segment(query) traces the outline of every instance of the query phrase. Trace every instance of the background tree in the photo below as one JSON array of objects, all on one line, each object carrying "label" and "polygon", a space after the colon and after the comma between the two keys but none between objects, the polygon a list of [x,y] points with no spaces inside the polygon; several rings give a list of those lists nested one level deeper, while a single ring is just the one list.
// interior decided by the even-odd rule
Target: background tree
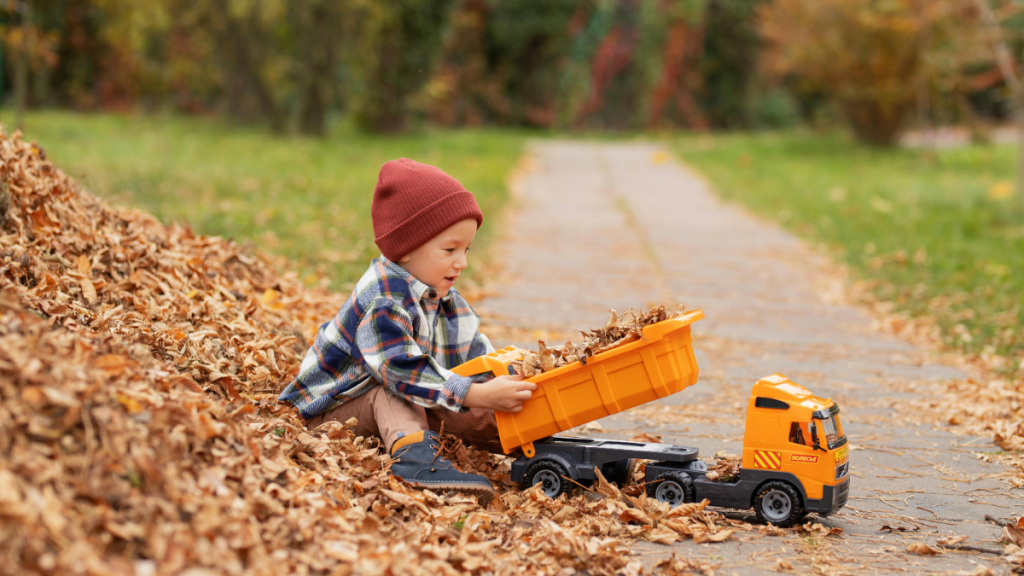
[{"label": "background tree", "polygon": [[414,100],[429,79],[441,47],[444,25],[447,21],[452,4],[452,0],[397,0],[385,3],[372,0],[361,0],[353,15],[353,33],[355,37],[349,61],[358,81],[353,104],[357,122],[365,129],[376,132],[399,132],[406,128],[412,116],[412,108],[417,104]]},{"label": "background tree", "polygon": [[1024,78],[1022,78],[1015,58],[1003,31],[1003,22],[1021,14],[1020,8],[1014,4],[1002,5],[1002,14],[997,15],[987,0],[976,0],[979,11],[1001,75],[1010,92],[1017,127],[1018,145],[1017,168],[1017,196],[1024,203]]},{"label": "background tree", "polygon": [[[34,0],[32,24],[23,29],[11,6],[29,5],[22,0],[0,1],[5,85],[21,77],[28,105],[58,105],[82,109],[161,110],[220,115],[236,122],[263,124],[278,132],[325,135],[330,117],[347,116],[368,132],[400,132],[426,119],[441,125],[485,124],[596,129],[690,128],[696,130],[786,124],[797,101],[810,117],[815,109],[835,104],[861,139],[878,145],[894,142],[910,110],[917,109],[920,124],[966,121],[981,128],[980,114],[999,119],[1008,111],[1006,88],[980,25],[978,0],[523,0],[260,0]],[[988,0],[1004,31],[1019,30],[1004,13],[1011,0]],[[1007,40],[1019,52],[1018,35]]]},{"label": "background tree", "polygon": [[965,0],[821,0],[814,2],[795,0],[774,0],[763,7],[761,31],[768,44],[764,62],[774,77],[786,78],[798,93],[824,95],[838,104],[859,139],[875,145],[890,145],[896,140],[908,112],[914,109],[921,81],[930,82],[939,69],[927,65],[929,61],[946,60],[945,73],[963,79],[965,60],[978,52],[969,48],[976,35],[961,30],[970,27],[977,14]]},{"label": "background tree", "polygon": [[698,103],[712,126],[726,128],[745,128],[751,125],[749,114],[751,84],[754,80],[762,42],[758,26],[758,8],[769,0],[709,0],[704,25],[704,43],[699,72],[703,84]]}]

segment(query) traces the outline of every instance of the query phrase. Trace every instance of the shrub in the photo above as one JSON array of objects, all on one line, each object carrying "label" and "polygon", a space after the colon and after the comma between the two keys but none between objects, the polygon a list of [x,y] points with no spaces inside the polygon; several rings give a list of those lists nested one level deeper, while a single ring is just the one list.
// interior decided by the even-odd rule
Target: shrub
[{"label": "shrub", "polygon": [[761,9],[761,31],[769,47],[762,62],[768,74],[795,86],[798,92],[824,94],[838,103],[855,134],[860,140],[876,145],[890,145],[896,140],[907,112],[913,108],[920,88],[931,72],[926,62],[941,51],[947,55],[956,53],[958,44],[966,40],[973,11],[965,0],[776,0]]}]

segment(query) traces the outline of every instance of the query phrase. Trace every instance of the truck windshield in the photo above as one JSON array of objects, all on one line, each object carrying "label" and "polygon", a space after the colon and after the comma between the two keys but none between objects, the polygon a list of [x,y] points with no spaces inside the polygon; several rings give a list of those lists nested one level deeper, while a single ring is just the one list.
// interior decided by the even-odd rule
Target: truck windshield
[{"label": "truck windshield", "polygon": [[831,449],[839,446],[841,442],[840,439],[837,426],[834,420],[834,415],[826,419],[820,419],[822,432],[825,438],[827,445]]}]

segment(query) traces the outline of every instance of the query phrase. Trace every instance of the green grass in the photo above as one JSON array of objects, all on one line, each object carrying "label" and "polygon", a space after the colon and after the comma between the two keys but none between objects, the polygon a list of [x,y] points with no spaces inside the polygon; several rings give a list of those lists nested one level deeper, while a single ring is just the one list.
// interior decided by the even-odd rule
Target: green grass
[{"label": "green grass", "polygon": [[526,133],[482,130],[434,131],[395,137],[371,136],[343,129],[324,140],[275,136],[257,128],[243,128],[213,120],[170,116],[92,115],[51,111],[28,115],[25,138],[36,140],[58,167],[79,179],[91,192],[118,204],[138,207],[166,221],[187,221],[199,233],[246,241],[295,261],[309,282],[325,276],[335,289],[348,290],[379,252],[374,244],[370,208],[379,168],[385,161],[404,156],[441,167],[474,193],[486,218],[474,247],[478,264],[494,235],[496,218],[509,197],[504,180],[521,153]]},{"label": "green grass", "polygon": [[672,142],[681,159],[703,172],[723,197],[741,202],[758,213],[778,221],[801,236],[825,245],[873,285],[877,296],[895,303],[897,309],[915,316],[934,315],[948,344],[969,353],[989,353],[1013,359],[1006,369],[1016,369],[1024,356],[1024,201],[1000,196],[1015,178],[1015,147],[975,145],[938,151],[874,149],[857,144],[842,136],[800,132],[681,137]]}]

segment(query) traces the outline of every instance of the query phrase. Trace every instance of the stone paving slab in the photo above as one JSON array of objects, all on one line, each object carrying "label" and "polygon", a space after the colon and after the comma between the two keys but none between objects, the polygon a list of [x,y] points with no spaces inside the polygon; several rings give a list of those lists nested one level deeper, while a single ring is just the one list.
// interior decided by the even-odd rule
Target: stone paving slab
[{"label": "stone paving slab", "polygon": [[[903,403],[928,396],[942,380],[962,376],[956,369],[927,362],[917,348],[874,331],[869,318],[857,308],[828,302],[822,295],[822,260],[801,241],[775,225],[719,200],[699,175],[670,159],[655,144],[631,143],[542,142],[532,146],[539,165],[523,182],[501,257],[509,279],[500,294],[481,302],[489,323],[518,328],[568,332],[602,325],[611,307],[620,311],[660,303],[679,303],[704,310],[706,318],[693,326],[701,377],[696,385],[673,396],[600,421],[602,437],[627,438],[640,430],[662,433],[666,442],[698,446],[704,455],[741,452],[744,416],[751,385],[759,378],[779,371],[840,404],[845,429],[851,441],[852,498],[840,514],[816,521],[845,530],[842,538],[763,538],[714,544],[636,545],[648,566],[672,551],[721,563],[720,573],[755,574],[770,572],[779,558],[793,563],[797,572],[850,573],[968,573],[983,565],[1005,573],[995,556],[952,552],[933,558],[904,554],[908,542],[934,543],[939,534],[968,534],[972,544],[994,547],[1001,529],[983,517],[1016,517],[1024,513],[1024,498],[990,478],[1001,470],[976,458],[975,451],[996,449],[988,439],[953,435],[916,422]],[[728,515],[754,521],[752,512],[730,511]],[[881,532],[883,525],[910,532]],[[535,349],[537,342],[513,342]]]}]

